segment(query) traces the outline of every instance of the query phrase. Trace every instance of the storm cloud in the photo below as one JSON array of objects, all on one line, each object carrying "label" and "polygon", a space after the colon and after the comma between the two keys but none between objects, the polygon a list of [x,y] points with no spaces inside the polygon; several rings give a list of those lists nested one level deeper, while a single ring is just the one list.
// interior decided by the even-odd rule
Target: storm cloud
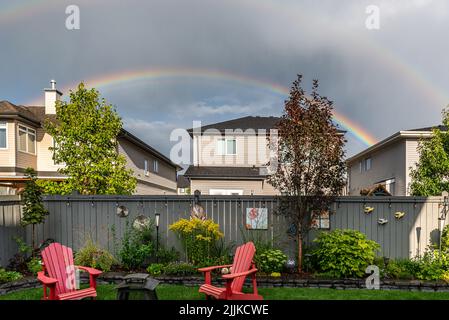
[{"label": "storm cloud", "polygon": [[[269,83],[288,88],[298,73],[304,75],[304,86],[309,89],[314,78],[320,81],[320,93],[335,101],[335,109],[378,139],[382,139],[396,131],[438,124],[441,111],[449,102],[449,71],[447,32],[449,28],[449,8],[445,0],[349,1],[312,1],[228,0],[224,1],[174,0],[155,1],[81,0],[36,1],[33,5],[26,5],[26,1],[4,1],[0,5],[0,99],[23,104],[43,96],[43,89],[53,77],[61,89],[84,80],[89,87],[89,80],[105,75],[133,71],[170,68],[175,69],[207,70],[240,76],[246,79],[257,79],[257,83],[222,78],[186,76],[158,77],[125,81],[98,87],[104,97],[115,106],[123,118],[125,127],[167,155],[170,149],[169,132],[175,128],[190,128],[194,119],[209,123],[250,115],[281,115],[286,95],[269,87]],[[81,15],[81,30],[67,30],[65,8],[70,4],[79,5]],[[377,5],[380,10],[380,30],[370,30],[365,27],[367,5]],[[367,147],[348,131],[348,156]]]}]

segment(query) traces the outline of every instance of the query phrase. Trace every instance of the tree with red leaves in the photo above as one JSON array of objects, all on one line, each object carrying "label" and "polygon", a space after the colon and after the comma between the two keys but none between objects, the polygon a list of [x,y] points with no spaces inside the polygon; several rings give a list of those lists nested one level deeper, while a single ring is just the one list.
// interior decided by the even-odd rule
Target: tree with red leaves
[{"label": "tree with red leaves", "polygon": [[318,80],[313,80],[312,95],[308,96],[301,86],[302,76],[298,75],[291,88],[289,99],[285,101],[284,113],[276,127],[278,131],[277,167],[269,177],[267,181],[280,191],[278,213],[287,217],[289,221],[293,225],[294,235],[297,242],[298,258],[298,272],[302,273],[303,245],[305,237],[313,226],[313,220],[321,213],[329,210],[335,196],[340,195],[346,183],[346,168],[344,160],[345,152],[343,148],[345,141],[343,134],[338,130],[332,119],[333,102],[318,94]]}]

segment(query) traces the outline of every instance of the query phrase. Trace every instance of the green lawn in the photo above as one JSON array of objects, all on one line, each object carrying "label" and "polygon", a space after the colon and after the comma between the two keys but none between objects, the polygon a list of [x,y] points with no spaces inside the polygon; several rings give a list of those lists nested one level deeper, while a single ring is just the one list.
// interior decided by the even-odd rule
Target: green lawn
[{"label": "green lawn", "polygon": [[[441,292],[437,293],[429,292],[418,292],[391,290],[341,290],[331,289],[299,288],[261,288],[258,292],[267,300],[449,300],[449,292]],[[195,300],[204,299],[203,295],[198,293],[198,287],[190,287],[171,285],[159,285],[157,291],[159,299],[164,300]],[[29,289],[0,296],[0,300],[39,300],[42,296],[42,288]],[[97,289],[98,293],[98,300],[115,300],[116,294],[115,285],[99,285]]]}]

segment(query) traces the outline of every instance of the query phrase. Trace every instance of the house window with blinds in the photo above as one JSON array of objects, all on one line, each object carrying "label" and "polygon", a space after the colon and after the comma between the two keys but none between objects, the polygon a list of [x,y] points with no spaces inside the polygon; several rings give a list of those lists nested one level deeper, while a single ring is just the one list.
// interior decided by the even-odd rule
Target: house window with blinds
[{"label": "house window with blinds", "polygon": [[225,138],[227,139],[222,138],[224,139],[219,139],[217,142],[217,155],[236,155],[236,139],[234,138]]},{"label": "house window with blinds", "polygon": [[7,149],[7,123],[5,122],[0,122],[0,149]]},{"label": "house window with blinds", "polygon": [[32,154],[36,154],[36,131],[33,129],[20,125],[18,127],[18,149],[19,151],[28,153]]}]

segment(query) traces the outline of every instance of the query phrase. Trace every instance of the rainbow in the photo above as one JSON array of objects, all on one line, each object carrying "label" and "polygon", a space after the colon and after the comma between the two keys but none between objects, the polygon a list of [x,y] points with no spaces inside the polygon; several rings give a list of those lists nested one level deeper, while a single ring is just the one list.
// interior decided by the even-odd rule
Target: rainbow
[{"label": "rainbow", "polygon": [[[442,109],[449,101],[449,97],[445,88],[441,88],[414,66],[407,62],[407,60],[372,40],[364,34],[359,36],[349,34],[338,26],[333,26],[333,31],[338,35],[356,42],[366,55],[380,62],[387,67],[403,81],[410,84],[416,90],[428,98],[432,108]],[[60,1],[52,0],[29,0],[25,1],[15,1],[13,5],[0,6],[0,24],[6,23],[45,11],[51,10]],[[285,18],[294,21],[300,19],[312,25],[320,22],[318,13],[310,11],[304,12],[303,8],[282,5],[275,1],[269,0],[246,0],[246,2],[251,3],[259,10],[264,10],[268,13],[273,12],[273,9],[280,9]],[[165,70],[162,75],[156,75],[157,71],[127,72],[99,78],[98,85],[94,79],[88,83],[98,87],[111,85],[123,82],[149,78],[154,79],[160,77],[178,77],[176,70],[169,71]],[[279,85],[240,76],[226,74],[222,72],[214,72],[220,74],[214,76],[212,72],[206,71],[204,75],[193,74],[187,75],[195,77],[214,77],[225,80],[238,81],[245,84],[258,86],[284,95],[288,95],[288,89]],[[350,132],[365,144],[370,145],[376,142],[375,138],[351,120],[335,111],[335,121]],[[94,5],[94,2],[86,0],[77,0],[78,4]]]},{"label": "rainbow", "polygon": [[[258,79],[223,71],[204,69],[176,68],[165,68],[161,69],[156,69],[133,71],[127,71],[99,76],[85,81],[85,84],[91,87],[102,88],[134,82],[148,80],[157,80],[165,78],[175,78],[184,77],[200,79],[223,81],[230,82],[236,84],[263,89],[277,94],[285,98],[289,95],[289,88],[282,86],[278,84]],[[376,143],[377,139],[368,132],[353,121],[348,118],[334,109],[334,121],[364,144],[370,146]],[[61,89],[63,92],[67,92],[78,85],[74,83]],[[27,104],[34,105],[40,104],[41,99],[36,99]]]}]

